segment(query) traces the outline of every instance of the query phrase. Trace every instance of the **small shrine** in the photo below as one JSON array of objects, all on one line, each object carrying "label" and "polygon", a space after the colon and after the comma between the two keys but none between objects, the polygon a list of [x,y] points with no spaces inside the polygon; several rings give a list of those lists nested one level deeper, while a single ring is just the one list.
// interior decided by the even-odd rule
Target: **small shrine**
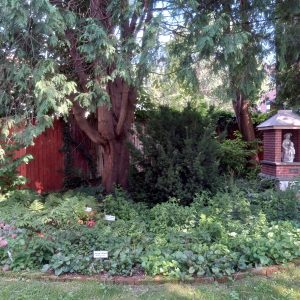
[{"label": "small shrine", "polygon": [[292,112],[292,110],[279,110],[276,115],[275,115],[259,125],[257,129],[263,132],[263,146],[264,156],[261,162],[261,176],[279,180],[279,188],[283,190],[288,187],[289,183],[294,182],[296,177],[300,177],[300,116]]}]

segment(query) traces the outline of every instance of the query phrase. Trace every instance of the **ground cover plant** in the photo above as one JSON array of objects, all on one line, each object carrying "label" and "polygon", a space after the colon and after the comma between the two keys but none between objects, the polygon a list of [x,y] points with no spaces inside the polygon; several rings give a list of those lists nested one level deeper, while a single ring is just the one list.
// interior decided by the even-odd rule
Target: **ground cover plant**
[{"label": "ground cover plant", "polygon": [[[252,185],[257,187],[252,189],[251,184],[234,183],[229,181],[222,189],[214,195],[204,192],[197,194],[189,206],[182,206],[179,199],[173,198],[166,202],[150,207],[143,203],[134,203],[126,193],[118,189],[110,195],[95,194],[94,190],[72,191],[44,196],[25,190],[10,192],[0,201],[0,263],[4,270],[34,270],[53,271],[57,275],[70,272],[87,274],[104,273],[111,275],[131,275],[135,274],[162,275],[185,279],[194,276],[214,276],[229,275],[234,272],[254,267],[287,262],[300,255],[300,204],[294,189],[285,192],[277,191],[271,188],[259,190],[258,183]],[[109,254],[108,259],[93,259],[93,250],[106,250]],[[104,220],[104,214],[116,215],[116,221],[112,222]],[[88,212],[87,207],[93,209]]]}]

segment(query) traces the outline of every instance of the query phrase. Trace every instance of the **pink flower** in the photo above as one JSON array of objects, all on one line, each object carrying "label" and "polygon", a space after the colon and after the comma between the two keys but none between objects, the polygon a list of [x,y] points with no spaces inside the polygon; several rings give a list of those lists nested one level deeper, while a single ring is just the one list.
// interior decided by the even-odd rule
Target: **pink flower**
[{"label": "pink flower", "polygon": [[90,220],[86,222],[86,225],[89,227],[93,227],[97,224],[96,223],[94,220]]},{"label": "pink flower", "polygon": [[17,234],[13,234],[12,233],[11,238],[15,239],[17,236]]},{"label": "pink flower", "polygon": [[3,239],[1,239],[0,242],[0,248],[5,248],[8,244],[7,240]]}]

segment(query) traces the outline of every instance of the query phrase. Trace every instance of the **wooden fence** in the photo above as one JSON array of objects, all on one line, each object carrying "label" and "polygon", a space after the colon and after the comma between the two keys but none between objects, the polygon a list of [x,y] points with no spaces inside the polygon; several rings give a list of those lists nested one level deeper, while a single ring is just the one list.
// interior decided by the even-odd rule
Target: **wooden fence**
[{"label": "wooden fence", "polygon": [[34,140],[34,145],[22,149],[16,152],[16,157],[18,157],[27,154],[32,154],[34,158],[28,165],[24,164],[19,167],[20,175],[25,176],[29,181],[27,186],[40,192],[60,190],[63,186],[64,174],[64,156],[62,151],[59,150],[63,148],[63,124],[61,120],[56,120],[52,128],[47,129],[46,131]]}]

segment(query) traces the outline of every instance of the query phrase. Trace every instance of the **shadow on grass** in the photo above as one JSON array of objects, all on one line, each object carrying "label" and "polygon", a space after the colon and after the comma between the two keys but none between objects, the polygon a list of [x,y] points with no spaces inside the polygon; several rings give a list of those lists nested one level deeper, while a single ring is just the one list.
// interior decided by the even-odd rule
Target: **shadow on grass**
[{"label": "shadow on grass", "polygon": [[33,280],[24,278],[20,279],[9,277],[4,277],[0,278],[0,300],[36,300],[50,299],[53,300],[68,299],[80,300],[97,299],[104,300],[125,299],[132,300],[136,299],[149,300],[211,300],[244,300],[295,299],[300,299],[300,267],[293,268],[278,274],[271,278],[255,277],[251,277],[238,281],[225,284],[198,285],[180,284],[149,285],[133,286],[106,285],[95,281],[77,282],[46,282]]}]

